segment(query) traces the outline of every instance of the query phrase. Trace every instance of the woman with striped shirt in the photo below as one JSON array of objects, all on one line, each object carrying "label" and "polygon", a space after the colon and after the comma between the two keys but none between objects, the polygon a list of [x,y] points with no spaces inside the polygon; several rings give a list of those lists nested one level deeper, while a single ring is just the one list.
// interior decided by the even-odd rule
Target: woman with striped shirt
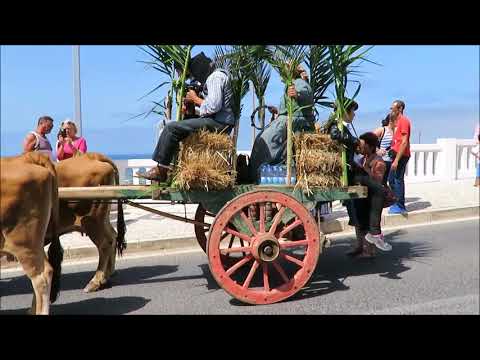
[{"label": "woman with striped shirt", "polygon": [[395,127],[395,118],[394,120],[389,113],[383,121],[382,119],[382,127],[376,129],[373,133],[378,137],[379,141],[379,148],[377,151],[377,155],[381,156],[386,166],[386,170],[383,179],[383,184],[387,186],[387,181],[393,159],[389,155],[389,151],[392,144]]}]

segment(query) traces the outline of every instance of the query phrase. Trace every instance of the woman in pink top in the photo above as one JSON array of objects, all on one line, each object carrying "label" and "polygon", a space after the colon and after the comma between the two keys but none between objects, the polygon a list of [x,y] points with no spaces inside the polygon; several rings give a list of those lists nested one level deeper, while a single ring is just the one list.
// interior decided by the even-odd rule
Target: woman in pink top
[{"label": "woman in pink top", "polygon": [[72,121],[67,119],[61,125],[61,129],[59,134],[56,148],[57,152],[57,157],[59,161],[67,159],[77,155],[85,153],[87,151],[87,147],[85,138],[76,136],[77,130],[76,124]]}]

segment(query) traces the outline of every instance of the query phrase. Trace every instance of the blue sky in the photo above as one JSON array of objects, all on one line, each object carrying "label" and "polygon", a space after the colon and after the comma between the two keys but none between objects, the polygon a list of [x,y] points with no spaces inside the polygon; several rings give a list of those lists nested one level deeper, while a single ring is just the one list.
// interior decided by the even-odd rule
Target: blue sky
[{"label": "blue sky", "polygon": [[[479,118],[479,46],[375,46],[368,57],[382,66],[366,63],[362,65],[362,89],[357,99],[360,105],[354,124],[358,133],[375,128],[387,112],[392,100],[399,98],[407,103],[406,113],[413,123],[412,142],[417,144],[420,134],[422,143],[431,143],[442,137],[472,138],[474,128]],[[157,71],[148,68],[139,60],[147,60],[147,56],[136,46],[81,46],[82,107],[83,129],[90,150],[113,154],[150,154],[155,144],[153,125],[159,120],[156,116],[127,120],[132,116],[149,109],[150,101],[163,99],[164,91],[159,91],[144,99],[138,100],[163,80]],[[1,156],[13,155],[20,152],[22,140],[27,131],[34,129],[39,116],[47,114],[55,119],[55,127],[49,138],[53,144],[58,124],[67,117],[73,118],[74,110],[72,64],[72,46],[1,46]],[[252,94],[248,93],[244,100],[238,148],[242,150],[250,149],[252,136],[249,119],[252,109]],[[283,87],[277,75],[274,72],[267,91],[267,104],[278,105]],[[195,46],[193,53],[204,51],[208,56],[213,53],[214,46]],[[321,111],[321,121],[328,117],[328,112]]]}]

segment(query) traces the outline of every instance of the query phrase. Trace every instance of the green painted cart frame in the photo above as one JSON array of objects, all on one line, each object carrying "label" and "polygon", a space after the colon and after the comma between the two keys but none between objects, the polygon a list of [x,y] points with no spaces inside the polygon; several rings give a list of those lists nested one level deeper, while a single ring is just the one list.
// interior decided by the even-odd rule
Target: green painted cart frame
[{"label": "green painted cart frame", "polygon": [[[59,188],[59,195],[61,200],[94,200],[105,201],[121,199],[123,203],[166,217],[193,224],[198,242],[208,256],[211,273],[219,285],[232,296],[243,302],[254,304],[269,304],[284,300],[299,292],[307,283],[314,271],[323,247],[324,237],[320,230],[320,217],[313,218],[311,210],[320,203],[363,198],[367,197],[367,188],[362,186],[328,189],[314,189],[308,194],[291,186],[239,185],[225,191],[182,191],[157,184],[152,185],[112,186]],[[148,199],[166,201],[176,204],[199,204],[194,220],[167,213],[144,205],[140,199]]]}]

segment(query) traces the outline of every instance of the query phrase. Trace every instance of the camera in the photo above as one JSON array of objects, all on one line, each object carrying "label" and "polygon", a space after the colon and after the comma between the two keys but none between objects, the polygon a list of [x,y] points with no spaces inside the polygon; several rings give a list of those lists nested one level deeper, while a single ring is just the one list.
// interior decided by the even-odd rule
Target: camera
[{"label": "camera", "polygon": [[61,136],[65,138],[66,136],[67,138],[67,134],[66,129],[61,129],[59,133],[60,133]]},{"label": "camera", "polygon": [[199,96],[203,89],[203,87],[200,82],[196,81],[193,81],[189,83],[185,83],[185,91],[187,92],[191,90],[193,90]]}]

